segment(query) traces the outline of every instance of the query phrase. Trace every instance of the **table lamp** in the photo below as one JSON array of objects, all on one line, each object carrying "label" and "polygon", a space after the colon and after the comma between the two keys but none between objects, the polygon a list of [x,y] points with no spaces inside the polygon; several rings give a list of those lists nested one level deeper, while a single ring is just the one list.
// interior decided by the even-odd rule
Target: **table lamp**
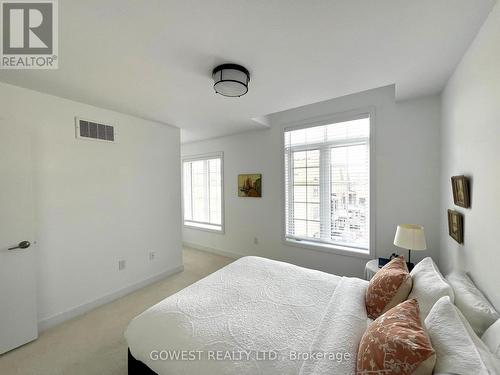
[{"label": "table lamp", "polygon": [[411,264],[411,251],[414,250],[418,251],[427,249],[424,228],[423,226],[414,224],[402,224],[398,225],[394,240],[394,245],[401,248],[408,249],[408,263]]}]

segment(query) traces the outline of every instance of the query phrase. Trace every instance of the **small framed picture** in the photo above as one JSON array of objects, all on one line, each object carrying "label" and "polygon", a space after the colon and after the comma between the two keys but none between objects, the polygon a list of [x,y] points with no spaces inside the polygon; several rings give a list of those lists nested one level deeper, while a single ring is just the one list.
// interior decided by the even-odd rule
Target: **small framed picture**
[{"label": "small framed picture", "polygon": [[463,225],[463,215],[456,211],[448,209],[448,223],[449,235],[456,241],[461,244],[464,242]]},{"label": "small framed picture", "polygon": [[454,204],[461,207],[468,208],[470,207],[469,181],[467,177],[462,175],[463,176],[455,176],[451,177]]},{"label": "small framed picture", "polygon": [[258,198],[262,197],[262,174],[239,174],[238,177],[238,197],[253,197]]}]

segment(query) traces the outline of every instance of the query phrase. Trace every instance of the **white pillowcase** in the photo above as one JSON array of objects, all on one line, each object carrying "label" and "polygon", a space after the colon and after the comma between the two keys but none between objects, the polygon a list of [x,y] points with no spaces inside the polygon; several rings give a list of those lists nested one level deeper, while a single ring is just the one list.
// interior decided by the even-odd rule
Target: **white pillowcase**
[{"label": "white pillowcase", "polygon": [[487,328],[500,318],[499,314],[479,289],[474,284],[465,272],[461,271],[456,271],[447,275],[446,279],[451,285],[454,291],[455,297],[454,303],[460,310],[467,319],[478,336],[480,336],[485,332]]},{"label": "white pillowcase", "polygon": [[491,352],[500,358],[500,319],[499,319],[487,329],[481,338],[484,343],[488,346]]},{"label": "white pillowcase", "polygon": [[426,257],[414,267],[410,274],[412,278],[413,286],[412,290],[409,295],[408,299],[416,298],[419,303],[421,320],[423,322],[435,303],[443,296],[449,296],[453,303],[454,295],[452,287],[446,281],[438,269],[432,258]]},{"label": "white pillowcase", "polygon": [[484,375],[497,374],[500,368],[500,360],[495,358],[490,352],[486,346],[474,332],[465,318],[451,301],[449,297],[445,296],[440,299],[434,306],[425,320],[425,324],[434,349],[436,352],[436,364],[434,369],[434,373],[446,373]]}]

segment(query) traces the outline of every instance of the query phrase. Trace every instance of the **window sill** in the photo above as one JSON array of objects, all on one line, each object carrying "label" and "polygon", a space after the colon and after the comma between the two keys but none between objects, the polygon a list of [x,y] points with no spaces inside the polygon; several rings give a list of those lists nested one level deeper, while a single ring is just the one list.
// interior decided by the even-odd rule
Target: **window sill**
[{"label": "window sill", "polygon": [[220,230],[216,225],[212,225],[198,224],[188,222],[184,222],[184,227],[188,229],[191,229],[203,231],[207,232],[220,234],[224,234],[224,227],[220,227]]},{"label": "window sill", "polygon": [[302,240],[284,239],[284,243],[287,245],[316,251],[339,255],[364,259],[374,259],[370,251],[357,250],[355,249],[338,245],[318,244],[318,243]]}]

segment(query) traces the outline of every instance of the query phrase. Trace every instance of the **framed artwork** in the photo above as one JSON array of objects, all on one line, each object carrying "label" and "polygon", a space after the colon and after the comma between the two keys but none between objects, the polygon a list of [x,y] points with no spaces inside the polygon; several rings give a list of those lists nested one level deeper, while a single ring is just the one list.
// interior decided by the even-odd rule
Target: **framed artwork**
[{"label": "framed artwork", "polygon": [[238,197],[262,197],[262,174],[239,174],[238,177]]},{"label": "framed artwork", "polygon": [[453,176],[451,178],[454,204],[461,207],[468,208],[470,207],[469,182],[469,179],[465,176]]},{"label": "framed artwork", "polygon": [[456,241],[461,244],[464,242],[463,227],[463,215],[456,211],[448,209],[448,223],[449,235]]}]

